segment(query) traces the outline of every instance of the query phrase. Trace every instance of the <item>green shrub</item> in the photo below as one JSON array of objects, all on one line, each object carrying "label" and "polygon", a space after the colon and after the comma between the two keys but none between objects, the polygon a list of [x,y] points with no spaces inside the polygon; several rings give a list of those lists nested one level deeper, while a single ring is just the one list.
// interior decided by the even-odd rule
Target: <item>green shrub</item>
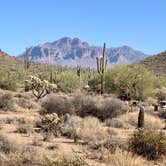
[{"label": "green shrub", "polygon": [[56,83],[58,87],[58,89],[59,89],[64,92],[72,92],[79,88],[80,86],[80,82],[79,77],[75,74],[69,71],[67,72],[65,72],[59,75],[57,75],[56,79]]},{"label": "green shrub", "polygon": [[159,158],[161,156],[166,154],[166,137],[163,132],[158,132],[153,130],[143,129],[138,129],[129,140],[129,149],[133,152],[143,156],[150,160],[155,160]]}]

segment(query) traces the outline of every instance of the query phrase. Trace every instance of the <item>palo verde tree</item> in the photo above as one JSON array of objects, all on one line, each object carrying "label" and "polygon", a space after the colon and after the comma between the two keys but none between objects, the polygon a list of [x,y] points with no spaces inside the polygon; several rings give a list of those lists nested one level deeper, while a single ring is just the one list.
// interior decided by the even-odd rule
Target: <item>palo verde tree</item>
[{"label": "palo verde tree", "polygon": [[96,58],[97,60],[97,70],[100,75],[101,83],[101,90],[100,91],[102,95],[104,93],[105,85],[105,74],[107,66],[107,62],[106,51],[106,44],[104,43],[102,55],[102,57],[98,57]]},{"label": "palo verde tree", "polygon": [[154,92],[153,92],[156,87],[155,86],[157,79],[155,75],[150,71],[144,67],[145,66],[134,64],[136,65],[116,65],[110,69],[109,69],[105,75],[106,85],[106,91],[109,92],[118,94],[119,97],[126,96],[124,97],[128,100],[136,99],[143,100],[149,96],[152,96]]}]

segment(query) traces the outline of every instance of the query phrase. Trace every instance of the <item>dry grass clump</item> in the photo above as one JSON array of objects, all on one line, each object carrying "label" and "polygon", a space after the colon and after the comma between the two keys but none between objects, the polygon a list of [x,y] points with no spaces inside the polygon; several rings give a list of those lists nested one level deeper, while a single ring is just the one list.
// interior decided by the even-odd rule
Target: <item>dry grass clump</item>
[{"label": "dry grass clump", "polygon": [[8,93],[9,94],[0,94],[0,109],[4,110],[5,111],[15,111],[15,106],[12,95]]},{"label": "dry grass clump", "polygon": [[12,152],[4,156],[5,155],[0,155],[0,165],[5,166],[33,166],[31,165],[36,166],[43,165],[44,161],[43,160],[43,156],[31,146],[25,146],[27,147],[23,147],[23,149],[18,151],[14,153]]},{"label": "dry grass clump", "polygon": [[20,107],[27,109],[32,109],[37,108],[37,105],[35,103],[28,99],[28,100],[23,98],[19,98],[16,100],[16,104]]},{"label": "dry grass clump", "polygon": [[107,130],[103,127],[101,123],[97,118],[93,117],[87,117],[82,119],[82,118],[75,116],[71,116],[71,117],[67,119],[67,120],[61,128],[62,134],[68,136],[72,138],[73,138],[76,142],[78,138],[79,139],[83,140],[86,143],[90,143],[91,141],[93,142],[97,140],[103,140],[106,136],[107,138],[108,134]]},{"label": "dry grass clump", "polygon": [[[146,128],[157,129],[162,129],[164,128],[164,124],[160,118],[156,116],[149,114],[145,113],[145,123],[144,127]],[[125,114],[118,117],[118,119],[119,119],[125,123],[129,125],[131,126],[129,127],[137,127],[138,117],[138,112],[130,112],[132,113]]]},{"label": "dry grass clump", "polygon": [[55,160],[52,160],[47,158],[44,163],[45,166],[86,166],[90,165],[85,161],[85,159],[77,155],[72,155],[74,156],[64,156]]},{"label": "dry grass clump", "polygon": [[37,135],[34,135],[33,139],[32,137],[32,141],[31,145],[36,146],[42,146],[42,140],[43,140],[42,136],[35,134]]},{"label": "dry grass clump", "polygon": [[7,154],[13,152],[17,151],[16,150],[16,148],[13,143],[9,141],[9,139],[4,135],[0,134],[0,152]]},{"label": "dry grass clump", "polygon": [[121,149],[116,149],[116,152],[115,153],[110,155],[108,158],[108,162],[110,166],[148,166],[148,165],[147,161],[139,156],[135,155],[134,155],[130,152],[119,150]]},{"label": "dry grass clump", "polygon": [[106,126],[110,127],[119,128],[124,128],[127,126],[123,123],[125,122],[123,122],[119,119],[118,118],[114,118],[112,119],[106,119],[105,122]]}]

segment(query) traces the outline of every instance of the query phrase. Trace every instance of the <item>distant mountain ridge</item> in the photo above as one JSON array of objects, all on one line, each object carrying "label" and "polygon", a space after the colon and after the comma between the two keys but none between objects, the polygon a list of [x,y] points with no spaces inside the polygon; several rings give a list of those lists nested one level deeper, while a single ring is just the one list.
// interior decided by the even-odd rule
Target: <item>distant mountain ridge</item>
[{"label": "distant mountain ridge", "polygon": [[10,55],[0,49],[0,60],[13,61],[13,60],[16,61],[20,61],[18,58]]},{"label": "distant mountain ridge", "polygon": [[143,64],[148,68],[158,75],[162,75],[166,76],[166,51],[161,53],[160,53],[156,55],[149,57],[140,62],[142,64]]},{"label": "distant mountain ridge", "polygon": [[[60,65],[64,66],[73,67],[77,65],[80,65],[84,67],[96,67],[96,58],[97,56],[101,56],[102,52],[102,47],[96,46],[90,46],[87,42],[83,42],[78,38],[73,38],[65,37],[56,41],[38,45],[37,46],[33,46],[27,49],[27,51],[22,54],[21,57],[22,57],[26,54],[30,55],[30,60],[34,61],[38,61],[44,63],[48,63],[51,61],[52,64]],[[137,51],[127,46],[123,46],[121,47],[107,48],[106,51],[108,59],[108,63],[110,64],[125,63],[129,64],[132,63],[142,60],[149,56],[140,51]]]}]

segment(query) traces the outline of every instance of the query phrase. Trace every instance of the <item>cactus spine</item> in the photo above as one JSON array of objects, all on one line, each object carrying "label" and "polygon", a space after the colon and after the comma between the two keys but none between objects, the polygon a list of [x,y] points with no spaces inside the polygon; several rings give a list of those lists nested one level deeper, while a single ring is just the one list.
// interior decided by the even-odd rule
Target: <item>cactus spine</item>
[{"label": "cactus spine", "polygon": [[144,126],[144,107],[140,107],[140,109],[138,117],[138,128],[143,128]]},{"label": "cactus spine", "polygon": [[101,77],[101,90],[100,91],[102,95],[104,93],[105,85],[105,73],[107,68],[107,64],[106,49],[106,44],[104,43],[102,55],[102,57],[98,58],[100,57],[95,58],[97,59],[97,70]]}]

